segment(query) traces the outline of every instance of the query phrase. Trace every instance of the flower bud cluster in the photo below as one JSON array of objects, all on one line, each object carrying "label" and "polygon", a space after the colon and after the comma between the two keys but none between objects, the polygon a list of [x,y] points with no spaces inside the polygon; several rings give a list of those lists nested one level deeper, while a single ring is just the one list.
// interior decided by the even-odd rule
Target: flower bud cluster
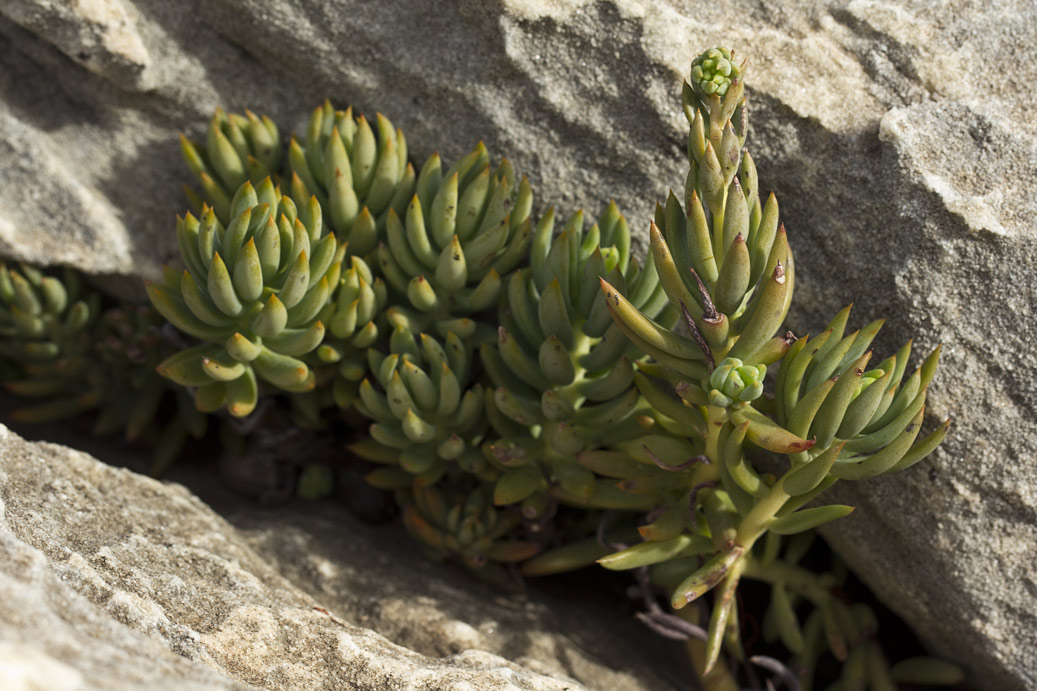
[{"label": "flower bud cluster", "polygon": [[719,407],[727,407],[736,403],[747,403],[759,397],[763,392],[763,381],[768,368],[765,364],[754,365],[743,364],[741,359],[729,357],[721,361],[710,375],[706,387],[710,404]]}]

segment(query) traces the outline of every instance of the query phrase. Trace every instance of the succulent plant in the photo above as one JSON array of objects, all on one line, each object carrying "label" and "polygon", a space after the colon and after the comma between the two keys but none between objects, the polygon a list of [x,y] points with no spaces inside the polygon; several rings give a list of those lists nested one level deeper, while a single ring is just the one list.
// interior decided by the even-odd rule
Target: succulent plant
[{"label": "succulent plant", "polygon": [[629,289],[637,305],[654,317],[664,310],[668,301],[650,259],[644,268],[630,258],[630,234],[625,220],[613,202],[597,222],[585,230],[582,211],[572,215],[559,235],[552,240],[555,213],[550,209],[538,225],[531,246],[530,267],[517,269],[508,279],[499,314],[500,324],[496,345],[482,344],[480,351],[483,364],[496,390],[488,410],[500,439],[483,444],[486,457],[504,471],[496,486],[495,500],[499,505],[526,501],[527,511],[546,505],[541,496],[554,484],[557,495],[590,503],[595,492],[602,499],[595,473],[580,463],[580,453],[641,435],[645,431],[635,414],[646,411],[646,405],[634,386],[633,348],[611,320],[598,284],[602,275]]},{"label": "succulent plant", "polygon": [[403,324],[393,329],[388,354],[369,349],[369,368],[374,380],[365,378],[360,385],[356,409],[374,422],[370,427],[371,438],[354,443],[348,447],[356,456],[389,466],[368,476],[368,481],[377,486],[394,489],[416,480],[423,485],[433,484],[453,468],[492,480],[496,476],[483,459],[478,447],[488,426],[483,411],[484,396],[482,384],[472,384],[471,350],[454,332],[448,332],[442,344],[427,334],[417,336]]},{"label": "succulent plant", "polygon": [[488,486],[430,486],[417,483],[412,488],[397,491],[398,501],[403,509],[403,522],[408,532],[436,558],[456,558],[479,576],[501,586],[514,588],[514,581],[502,567],[502,564],[524,561],[539,551],[537,543],[515,537],[522,520],[517,512],[494,507]]},{"label": "succulent plant", "polygon": [[[23,422],[47,422],[69,418],[85,412],[96,412],[92,433],[101,436],[121,432],[128,441],[142,441],[154,447],[153,473],[160,474],[180,451],[188,435],[202,437],[207,427],[206,417],[185,403],[181,390],[160,378],[153,368],[173,347],[159,333],[161,319],[149,307],[136,305],[117,306],[100,313],[101,295],[84,285],[80,273],[66,268],[62,279],[25,264],[14,270],[0,264],[0,349],[7,370],[3,387],[17,396],[37,401],[14,411],[11,418]],[[178,410],[171,416],[159,415],[161,405]]]},{"label": "succulent plant", "polygon": [[[770,601],[762,610],[762,639],[769,644],[780,643],[792,657],[786,665],[771,657],[754,656],[751,661],[773,676],[772,684],[809,691],[814,688],[814,676],[822,657],[829,655],[842,664],[841,688],[897,689],[899,684],[954,685],[963,680],[963,673],[956,665],[930,657],[910,658],[891,664],[885,656],[878,633],[878,620],[873,610],[864,603],[850,601],[845,590],[847,571],[842,561],[833,554],[831,566],[819,572],[800,564],[816,539],[812,530],[785,538],[770,532],[760,547],[745,556],[742,577],[770,585]],[[649,579],[655,586],[672,590],[698,562],[698,557],[686,554],[648,566]],[[733,638],[729,640],[738,659],[748,662],[739,642]],[[631,550],[606,559],[631,561],[637,557]],[[648,553],[647,544],[640,548],[642,563]]]},{"label": "succulent plant", "polygon": [[46,399],[44,403],[16,411],[14,418],[27,422],[39,422],[65,418],[94,408],[101,403],[103,388],[90,378],[99,373],[92,366],[92,328],[100,309],[100,295],[84,287],[81,276],[75,271],[65,270],[63,280],[26,264],[10,269],[0,262],[0,350],[5,366],[4,387],[20,397]]},{"label": "succulent plant", "polygon": [[195,144],[181,134],[181,150],[188,167],[203,188],[200,195],[190,188],[185,188],[195,210],[199,212],[204,203],[213,208],[219,221],[226,226],[231,222],[231,203],[234,192],[247,180],[256,188],[268,176],[280,185],[281,163],[285,164],[283,183],[299,209],[308,204],[311,195],[316,197],[324,214],[324,220],[352,255],[365,256],[373,250],[384,230],[388,210],[394,207],[400,216],[404,213],[415,187],[415,170],[407,160],[407,145],[402,131],[394,128],[387,118],[378,113],[373,128],[363,115],[354,118],[352,108],[341,112],[326,101],[312,111],[303,140],[292,137],[284,156],[278,126],[267,116],[258,116],[247,110],[243,116],[217,108],[210,122],[204,145]]},{"label": "succulent plant", "polygon": [[[374,275],[367,263],[358,256],[348,257],[349,268],[342,271],[337,289],[332,297],[333,308],[329,312],[328,324],[323,343],[306,359],[317,372],[318,386],[330,378],[332,399],[339,408],[344,409],[352,405],[357,395],[360,381],[367,375],[367,348],[382,346],[387,329],[384,313],[388,299],[386,286],[381,277]],[[327,376],[322,371],[330,368]]]},{"label": "succulent plant", "polygon": [[[790,349],[782,363],[776,384],[776,419],[779,424],[794,435],[814,441],[810,449],[793,456],[793,461],[804,465],[803,474],[822,474],[821,467],[813,468],[815,460],[824,459],[825,471],[832,478],[857,480],[906,469],[932,452],[943,439],[949,427],[948,419],[923,440],[915,441],[920,431],[928,386],[935,374],[941,348],[936,348],[910,377],[903,379],[912,347],[910,342],[873,369],[867,369],[872,353],[868,348],[884,322],[880,320],[843,337],[850,310],[848,306],[841,311],[818,337],[800,339]],[[749,439],[756,432],[754,420],[749,418]],[[786,483],[788,488],[802,489],[791,477]]]},{"label": "succulent plant", "polygon": [[247,181],[235,195],[231,208],[233,219],[225,229],[210,206],[199,220],[190,214],[178,220],[177,237],[186,269],[181,276],[167,270],[165,283],[148,285],[148,296],[162,315],[180,330],[204,343],[177,353],[159,365],[160,374],[182,385],[195,387],[195,403],[200,411],[213,411],[225,406],[236,417],[248,415],[258,403],[258,378],[286,392],[312,391],[316,380],[310,368],[300,357],[319,346],[326,330],[320,317],[333,309],[329,303],[333,287],[337,286],[345,248],[338,244],[333,234],[324,234],[320,206],[314,197],[301,211],[266,178],[256,189]]},{"label": "succulent plant", "polygon": [[[683,316],[682,331],[670,330],[636,308],[616,287],[601,281],[610,313],[631,341],[656,360],[661,368],[637,380],[640,390],[661,414],[664,428],[677,432],[682,421],[690,441],[701,441],[708,464],[686,470],[696,481],[677,502],[672,493],[655,511],[661,518],[641,532],[646,541],[600,560],[606,567],[623,569],[663,563],[684,572],[672,595],[671,606],[678,610],[717,587],[702,666],[708,674],[724,645],[732,645],[735,593],[740,579],[752,563],[752,546],[767,533],[795,534],[849,514],[853,507],[836,505],[801,508],[839,479],[860,479],[905,468],[929,454],[943,438],[948,422],[917,444],[927,386],[935,371],[938,350],[902,385],[909,347],[867,372],[868,349],[881,321],[843,338],[848,309],[839,314],[822,335],[812,340],[777,333],[788,311],[794,282],[794,263],[773,193],[765,203],[759,199],[756,171],[748,151],[740,152],[748,128],[743,85],[746,63],[735,63],[729,51],[712,49],[692,63],[693,85],[685,85],[683,100],[690,129],[685,209],[671,192],[651,229],[652,251],[662,285]],[[759,471],[753,460],[754,448],[789,456],[781,477]],[[773,419],[761,397],[767,366],[784,357],[777,379]],[[679,471],[684,453],[662,458],[664,464]],[[667,514],[677,518],[659,524]]]},{"label": "succulent plant", "polygon": [[404,214],[415,188],[415,171],[407,159],[407,143],[402,131],[394,128],[388,119],[378,113],[373,128],[363,115],[354,118],[351,107],[344,111],[335,110],[328,100],[311,113],[303,145],[293,137],[289,146],[290,191],[297,205],[301,206],[312,196],[316,196],[325,214],[325,220],[334,231],[340,243],[349,243],[348,252],[355,256],[365,256],[375,249],[391,209],[400,217]]},{"label": "succulent plant", "polygon": [[[938,447],[950,421],[921,438],[926,397],[937,366],[939,347],[908,377],[911,343],[873,367],[871,347],[882,321],[846,335],[847,307],[818,336],[798,338],[781,328],[791,304],[796,267],[774,193],[761,197],[755,165],[747,149],[746,62],[720,47],[696,57],[681,97],[689,128],[685,189],[657,206],[649,231],[651,257],[642,264],[631,258],[630,231],[614,203],[586,228],[582,212],[570,216],[556,237],[553,208],[533,227],[531,187],[504,158],[495,169],[482,142],[445,172],[436,154],[415,175],[403,133],[380,114],[372,122],[326,103],[312,111],[305,134],[283,147],[277,127],[268,117],[215,111],[203,146],[180,137],[183,155],[203,192],[188,192],[198,211],[177,220],[177,240],[186,271],[165,270],[164,282],[147,287],[153,308],[123,305],[100,313],[100,296],[83,291],[74,272],[63,281],[31,267],[0,268],[0,375],[7,390],[39,402],[15,413],[24,420],[55,419],[90,410],[98,432],[118,432],[156,444],[156,470],[168,464],[190,434],[204,434],[209,413],[225,407],[235,419],[221,419],[226,444],[256,452],[222,459],[229,478],[266,499],[326,496],[346,485],[342,478],[365,471],[368,491],[392,490],[407,530],[437,558],[458,560],[491,583],[514,588],[518,575],[544,575],[593,564],[635,572],[646,625],[672,638],[685,638],[710,687],[733,686],[720,650],[743,662],[737,586],[746,578],[772,586],[762,627],[765,639],[780,640],[795,658],[792,667],[759,656],[750,659],[790,687],[810,688],[809,670],[827,652],[844,662],[842,688],[891,688],[896,681],[954,681],[961,672],[929,658],[888,665],[875,637],[875,614],[838,596],[839,566],[817,575],[799,565],[815,527],[849,514],[848,505],[807,506],[838,480],[863,479],[906,469]],[[323,425],[330,419],[352,423],[361,415],[371,421],[368,436],[348,444],[352,460],[338,451],[353,429]],[[667,589],[674,615],[661,611],[651,586]],[[256,415],[263,381],[275,390]],[[156,311],[184,334],[160,327]],[[622,528],[606,532],[617,514]]]},{"label": "succulent plant", "polygon": [[489,155],[482,142],[443,174],[439,157],[436,153],[427,160],[418,176],[413,196],[402,215],[390,208],[386,221],[387,242],[380,242],[376,252],[379,268],[389,286],[407,299],[416,312],[409,312],[405,320],[424,332],[434,325],[440,336],[452,330],[464,338],[472,337],[477,323],[467,317],[488,309],[496,304],[504,276],[526,258],[531,236],[529,217],[533,195],[526,179],[518,181],[510,163],[505,158],[495,170],[491,170]]},{"label": "succulent plant", "polygon": [[226,112],[218,107],[210,121],[204,146],[195,145],[181,133],[180,140],[182,154],[187,165],[202,187],[204,200],[189,188],[185,188],[195,208],[199,210],[204,202],[212,207],[219,221],[226,226],[231,220],[231,202],[236,190],[248,180],[256,187],[267,177],[277,177],[282,155],[280,136],[276,123],[265,115],[258,116],[247,109],[244,115]]},{"label": "succulent plant", "polygon": [[128,441],[140,440],[153,447],[151,474],[160,476],[174,461],[181,452],[188,437],[201,439],[208,429],[208,416],[195,408],[189,394],[181,387],[161,377],[156,369],[160,362],[175,351],[175,345],[162,335],[162,317],[149,305],[120,305],[102,312],[92,333],[93,355],[91,370],[103,376],[100,382],[103,400],[92,432],[98,436],[122,432]]}]

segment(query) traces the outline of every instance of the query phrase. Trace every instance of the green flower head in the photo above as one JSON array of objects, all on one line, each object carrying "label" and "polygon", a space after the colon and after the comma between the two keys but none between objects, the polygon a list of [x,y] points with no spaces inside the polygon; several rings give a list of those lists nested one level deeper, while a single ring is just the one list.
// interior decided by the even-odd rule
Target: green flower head
[{"label": "green flower head", "polygon": [[749,402],[759,397],[763,391],[763,381],[766,374],[766,365],[745,365],[739,358],[725,358],[717,366],[711,374],[706,385],[710,404],[725,408],[735,402]]},{"label": "green flower head", "polygon": [[731,50],[719,47],[715,47],[705,52],[693,60],[691,70],[691,84],[700,97],[707,98],[713,94],[723,97],[731,86],[732,81],[740,76],[741,71],[734,61]]}]

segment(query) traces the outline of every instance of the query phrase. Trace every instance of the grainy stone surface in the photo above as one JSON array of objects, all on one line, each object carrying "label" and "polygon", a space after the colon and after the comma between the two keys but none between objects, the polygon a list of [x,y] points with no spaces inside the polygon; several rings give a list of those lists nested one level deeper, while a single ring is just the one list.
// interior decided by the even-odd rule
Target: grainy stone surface
[{"label": "grainy stone surface", "polygon": [[1037,688],[1037,483],[1033,480],[1037,398],[1034,313],[1037,260],[1029,249],[1037,216],[1037,128],[1032,95],[1037,75],[1037,7],[1029,0],[981,6],[962,0],[778,2],[553,2],[514,1],[452,3],[431,14],[424,3],[408,0],[386,5],[346,1],[98,0],[71,5],[44,0],[18,0],[0,4],[0,253],[42,261],[75,263],[95,271],[157,276],[159,263],[175,255],[172,214],[184,206],[177,187],[185,177],[172,131],[198,135],[215,105],[266,111],[290,131],[323,98],[383,112],[405,130],[416,159],[438,150],[451,161],[482,137],[493,152],[505,152],[535,185],[537,204],[596,210],[614,196],[637,229],[645,226],[655,200],[683,182],[684,123],[676,96],[690,57],[721,41],[751,57],[752,148],[762,184],[775,189],[798,256],[798,296],[789,322],[798,332],[817,331],[840,306],[855,301],[854,324],[890,317],[877,345],[882,354],[914,336],[919,351],[944,343],[943,365],[928,401],[933,418],[954,415],[953,431],[938,454],[906,474],[837,490],[858,511],[826,531],[857,571],[940,652],[968,666],[978,687],[999,690]]},{"label": "grainy stone surface", "polygon": [[420,689],[668,689],[681,682],[680,649],[661,647],[631,620],[541,596],[525,598],[504,595],[421,557],[400,529],[364,526],[339,508],[280,510],[253,509],[212,489],[210,499],[227,504],[230,524],[180,484],[162,483],[55,444],[28,442],[0,425],[0,627],[0,688],[15,691],[38,689]]}]

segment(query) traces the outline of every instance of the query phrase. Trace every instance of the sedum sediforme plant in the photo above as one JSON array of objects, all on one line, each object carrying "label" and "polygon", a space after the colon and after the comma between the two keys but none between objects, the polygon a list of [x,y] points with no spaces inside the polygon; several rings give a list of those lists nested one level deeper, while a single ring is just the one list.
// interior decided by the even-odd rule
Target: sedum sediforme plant
[{"label": "sedum sediforme plant", "polygon": [[188,187],[184,188],[195,209],[199,211],[205,202],[214,210],[218,219],[225,225],[231,221],[231,203],[237,189],[247,181],[258,186],[265,178],[277,175],[282,157],[282,148],[278,126],[269,117],[246,110],[244,115],[226,112],[221,108],[217,108],[209,124],[204,145],[194,143],[181,133],[180,138],[181,151],[186,164],[202,188],[202,196]]},{"label": "sedum sediforme plant", "polygon": [[[458,560],[488,580],[508,586],[511,574],[544,575],[599,562],[608,569],[633,570],[647,608],[641,619],[666,636],[701,638],[691,649],[709,683],[733,683],[720,649],[740,657],[737,584],[747,578],[773,586],[763,632],[786,645],[796,664],[808,670],[825,650],[846,661],[845,687],[921,678],[927,663],[890,668],[874,640],[874,616],[837,598],[838,576],[800,567],[805,531],[848,513],[851,507],[808,505],[834,483],[904,470],[940,444],[948,423],[921,437],[926,392],[936,370],[938,349],[912,372],[910,343],[877,364],[870,349],[881,321],[847,334],[848,307],[817,336],[798,338],[781,328],[792,300],[796,266],[774,194],[761,195],[754,162],[746,149],[745,62],[718,47],[695,59],[681,99],[689,125],[687,175],[682,193],[670,193],[648,226],[651,255],[644,263],[631,258],[629,228],[613,203],[594,224],[572,214],[556,235],[553,209],[533,225],[531,188],[505,158],[494,168],[482,143],[446,171],[435,154],[415,174],[403,133],[380,114],[372,122],[326,103],[312,111],[305,134],[284,144],[270,118],[215,112],[203,145],[181,140],[184,157],[203,191],[190,195],[197,211],[178,220],[177,237],[184,265],[147,290],[154,306],[184,337],[157,339],[152,313],[119,308],[103,315],[74,289],[30,268],[0,271],[0,348],[7,388],[44,401],[35,414],[64,415],[97,408],[98,428],[159,439],[167,454],[222,407],[259,446],[288,431],[301,450],[325,446],[285,424],[291,419],[375,465],[366,482],[393,492],[408,531],[437,557]],[[285,472],[287,492],[317,498],[335,490],[336,466],[322,458]],[[667,589],[674,615],[661,611],[651,585]],[[358,416],[369,420],[368,437],[355,438],[349,425]],[[156,423],[158,409],[180,411],[166,427]],[[759,663],[788,680],[788,667]],[[285,392],[258,409],[262,394]],[[289,417],[275,407],[286,399],[293,408]],[[708,630],[693,624],[708,613]]]},{"label": "sedum sediforme plant", "polygon": [[208,203],[224,226],[230,222],[231,201],[236,190],[248,180],[255,188],[268,176],[289,195],[300,209],[316,196],[326,221],[341,244],[349,243],[349,253],[362,258],[371,252],[384,231],[386,217],[390,207],[402,216],[415,189],[415,170],[407,159],[407,146],[403,132],[378,113],[373,128],[363,115],[354,117],[351,107],[342,112],[327,101],[311,113],[305,134],[300,138],[292,136],[287,146],[282,144],[278,127],[269,117],[246,110],[244,115],[227,113],[218,107],[210,121],[204,145],[193,143],[181,134],[181,150],[186,164],[202,187],[202,195],[186,188],[195,211]]},{"label": "sedum sediforme plant", "polygon": [[474,336],[478,323],[471,318],[495,305],[502,287],[502,277],[526,259],[531,236],[530,217],[532,194],[527,178],[518,179],[509,161],[504,158],[496,169],[491,169],[489,153],[481,142],[476,148],[443,173],[439,156],[434,154],[424,164],[415,184],[415,191],[403,215],[390,208],[386,221],[386,241],[379,244],[376,253],[379,269],[390,287],[406,299],[411,309],[398,310],[398,323],[407,323],[423,332],[434,328],[441,336],[452,330],[463,338]]},{"label": "sedum sediforme plant", "polygon": [[4,365],[4,387],[16,395],[45,401],[14,413],[19,420],[30,422],[40,422],[68,417],[94,408],[101,403],[103,388],[90,369],[91,332],[100,310],[100,296],[84,286],[78,273],[67,269],[62,279],[25,264],[12,269],[0,262],[0,351]]},{"label": "sedum sediforme plant", "polygon": [[399,216],[403,215],[414,191],[416,181],[414,167],[408,162],[406,140],[402,131],[381,114],[377,114],[374,128],[363,115],[354,118],[351,107],[344,111],[335,110],[328,100],[311,113],[303,144],[293,136],[288,149],[288,164],[291,196],[299,206],[315,195],[325,213],[325,219],[342,243],[348,242],[350,255],[364,257],[374,250],[384,230],[388,214],[391,209]]},{"label": "sedum sediforme plant", "polygon": [[314,198],[299,212],[291,199],[283,196],[268,177],[256,189],[247,181],[234,196],[231,207],[233,219],[225,229],[210,206],[199,220],[190,214],[178,220],[177,236],[186,268],[181,275],[167,270],[164,283],[148,285],[148,296],[162,315],[181,331],[204,342],[173,355],[158,366],[161,374],[179,384],[195,388],[195,403],[199,410],[210,412],[226,407],[232,416],[244,417],[257,407],[260,380],[287,392],[307,392],[315,387],[315,375],[300,357],[314,350],[323,340],[325,328],[320,313],[328,311],[331,286],[337,285],[345,248],[338,244],[333,234],[324,234],[320,206]]},{"label": "sedum sediforme plant", "polygon": [[388,302],[387,288],[381,277],[374,275],[367,262],[355,255],[344,259],[350,266],[342,270],[337,289],[331,298],[333,304],[328,310],[328,324],[323,343],[306,359],[317,372],[318,386],[330,384],[331,396],[334,403],[342,410],[349,408],[356,398],[360,383],[367,373],[367,349],[382,345],[387,328],[384,312]]},{"label": "sedum sediforme plant", "polygon": [[632,348],[610,317],[598,284],[600,276],[607,276],[615,283],[628,287],[637,305],[656,318],[668,302],[650,259],[643,268],[630,255],[630,236],[626,221],[612,202],[600,219],[585,230],[582,211],[572,215],[559,234],[552,239],[554,222],[553,208],[538,224],[530,248],[530,267],[517,269],[508,280],[501,301],[497,343],[481,345],[481,361],[496,391],[486,406],[499,438],[484,445],[487,458],[503,470],[495,489],[495,502],[500,505],[524,502],[524,509],[536,516],[548,493],[587,506],[614,506],[620,498],[609,483],[600,486],[593,471],[580,463],[580,453],[640,435],[644,430],[635,413],[645,411],[645,403],[633,384]]},{"label": "sedum sediforme plant", "polygon": [[[736,637],[729,637],[728,644],[737,658],[773,675],[773,681],[786,687],[810,691],[815,688],[815,672],[820,662],[830,663],[832,658],[842,664],[837,688],[897,689],[899,684],[952,686],[962,682],[963,673],[954,665],[932,657],[914,657],[891,664],[887,659],[878,630],[879,624],[875,612],[865,603],[852,601],[844,588],[848,574],[845,566],[836,555],[821,571],[801,564],[816,539],[812,529],[786,538],[774,532],[768,533],[761,548],[746,556],[743,578],[758,581],[770,587],[769,597],[762,610],[762,638],[767,644],[784,646],[789,655],[787,665],[772,657],[756,655],[749,660]],[[655,586],[672,589],[680,583],[688,569],[696,567],[696,557],[680,557],[645,568]],[[683,629],[705,640],[707,632],[694,624],[684,623]],[[717,684],[719,676],[705,678],[706,684]],[[674,622],[661,617],[663,626]]]},{"label": "sedum sediforme plant", "polygon": [[436,559],[454,558],[459,560],[478,577],[508,589],[516,590],[516,583],[503,565],[527,560],[539,551],[538,544],[513,536],[523,519],[518,512],[494,506],[492,493],[487,485],[473,485],[470,480],[439,487],[415,483],[413,487],[397,490],[397,500],[402,509],[403,524],[411,535]]},{"label": "sedum sediforme plant", "polygon": [[[839,479],[859,479],[905,469],[932,451],[946,433],[947,423],[919,442],[926,389],[936,369],[937,350],[902,384],[909,347],[868,371],[869,347],[881,322],[843,337],[849,310],[845,310],[814,340],[778,333],[792,298],[794,262],[773,194],[762,202],[751,157],[742,148],[748,126],[743,86],[746,66],[725,49],[711,49],[693,63],[691,85],[685,84],[683,104],[690,126],[688,150],[689,170],[683,204],[671,193],[651,228],[651,248],[663,286],[683,316],[682,331],[667,329],[636,309],[617,287],[601,281],[611,314],[630,339],[678,381],[668,402],[674,418],[704,419],[705,426],[688,425],[689,437],[704,432],[704,454],[710,465],[695,469],[699,490],[678,533],[637,544],[600,560],[608,568],[623,569],[676,562],[681,577],[672,590],[671,606],[678,610],[716,589],[702,661],[703,674],[711,672],[724,646],[732,646],[737,584],[753,563],[756,543],[768,533],[795,534],[849,514],[851,507],[836,505],[802,508]],[[781,358],[774,408],[762,396],[768,366]],[[761,471],[754,461],[764,451],[784,456],[778,476]],[[679,413],[685,406],[698,410],[694,415]]]},{"label": "sedum sediforme plant", "polygon": [[[0,357],[4,371],[3,386],[9,393],[34,402],[16,410],[10,415],[18,422],[41,423],[67,419],[86,412],[96,413],[91,432],[103,436],[121,432],[127,441],[142,441],[154,448],[152,471],[160,474],[181,450],[188,436],[201,437],[207,429],[207,417],[188,403],[183,388],[171,385],[156,374],[155,365],[172,352],[173,346],[161,333],[162,318],[146,305],[120,305],[101,311],[101,295],[84,283],[81,274],[68,268],[58,277],[24,264],[13,270],[0,263]],[[172,416],[159,415],[162,405],[176,412]]]},{"label": "sedum sediforme plant", "polygon": [[417,336],[404,325],[397,325],[392,333],[387,354],[374,349],[368,351],[372,377],[361,382],[356,408],[375,423],[369,427],[371,438],[352,444],[349,448],[358,456],[387,466],[368,475],[368,481],[377,486],[393,489],[413,483],[423,486],[433,484],[449,472],[456,476],[460,471],[486,480],[494,477],[477,448],[487,427],[482,384],[473,383],[472,350],[453,332],[448,331],[442,343],[425,333]]}]

